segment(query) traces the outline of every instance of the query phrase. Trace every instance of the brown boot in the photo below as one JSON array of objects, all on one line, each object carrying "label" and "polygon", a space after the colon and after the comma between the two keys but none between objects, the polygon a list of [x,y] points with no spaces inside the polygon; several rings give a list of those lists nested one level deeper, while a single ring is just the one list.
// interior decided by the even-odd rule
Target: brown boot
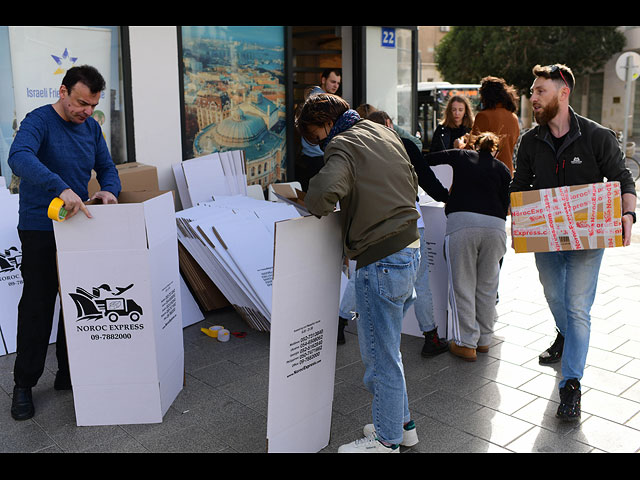
[{"label": "brown boot", "polygon": [[449,351],[453,354],[461,358],[466,361],[473,362],[477,361],[476,349],[457,345],[456,343],[452,341],[449,346]]}]

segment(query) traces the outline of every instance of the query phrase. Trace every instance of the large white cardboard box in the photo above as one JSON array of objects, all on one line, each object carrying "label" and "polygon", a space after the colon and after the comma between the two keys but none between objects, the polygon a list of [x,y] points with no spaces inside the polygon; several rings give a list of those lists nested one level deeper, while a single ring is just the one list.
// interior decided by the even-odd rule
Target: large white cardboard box
[{"label": "large white cardboard box", "polygon": [[81,213],[64,222],[54,224],[57,245],[60,286],[77,422],[78,426],[150,423],[159,423],[183,386],[184,362],[181,310],[181,290],[178,263],[177,238],[173,195],[169,192],[121,192],[118,205],[89,205],[91,220]]},{"label": "large white cardboard box", "polygon": [[342,256],[342,237],[338,213],[319,219],[313,216],[300,217],[276,223],[274,257],[269,369],[269,390],[267,428],[268,452],[317,452],[329,444],[336,363],[337,332]]},{"label": "large white cardboard box", "polygon": [[[18,211],[19,195],[10,193],[8,189],[4,188],[4,180],[0,179],[0,229],[0,356],[16,352],[17,334],[17,320],[18,306],[22,293],[23,280],[21,274],[20,267],[22,259],[22,248],[17,228],[18,222]],[[59,316],[59,301],[56,301],[50,343],[56,342],[57,324]]]},{"label": "large white cardboard box", "polygon": [[22,279],[20,270],[21,258],[21,243],[17,232],[18,216],[18,195],[9,193],[2,182],[0,186],[0,207],[2,211],[0,218],[0,303],[2,310],[0,314],[0,356],[15,352],[17,325],[17,308],[22,290]]}]

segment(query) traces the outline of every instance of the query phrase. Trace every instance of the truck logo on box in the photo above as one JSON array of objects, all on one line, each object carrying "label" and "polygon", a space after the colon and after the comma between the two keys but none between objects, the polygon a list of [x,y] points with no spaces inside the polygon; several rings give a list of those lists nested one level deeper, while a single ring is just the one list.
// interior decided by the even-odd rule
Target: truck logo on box
[{"label": "truck logo on box", "polygon": [[0,252],[0,273],[4,273],[19,269],[21,262],[22,255],[18,248],[13,246]]},{"label": "truck logo on box", "polygon": [[132,288],[134,284],[124,287],[116,287],[113,290],[108,284],[103,284],[98,287],[94,287],[90,292],[81,287],[77,287],[75,292],[69,294],[75,304],[77,311],[77,320],[97,320],[102,318],[106,318],[112,322],[116,322],[122,318],[129,318],[132,322],[137,322],[143,314],[142,308],[131,298],[126,298],[123,294]]}]

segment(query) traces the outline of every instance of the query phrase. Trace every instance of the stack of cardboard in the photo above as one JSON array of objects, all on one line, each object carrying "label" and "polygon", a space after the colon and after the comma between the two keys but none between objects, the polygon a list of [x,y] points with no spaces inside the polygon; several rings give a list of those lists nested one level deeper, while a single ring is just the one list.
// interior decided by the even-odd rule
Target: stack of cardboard
[{"label": "stack of cardboard", "polygon": [[216,196],[216,200],[208,202],[201,202],[195,206],[176,213],[178,228],[178,240],[195,261],[249,325],[259,331],[270,331],[273,262],[274,228],[275,222],[301,216],[292,205],[258,200],[244,195],[226,196]]},{"label": "stack of cardboard", "polygon": [[[201,201],[211,201],[214,193],[218,195],[247,195],[245,156],[243,151],[232,151],[228,152],[215,153],[175,164],[172,166],[181,205],[185,209],[189,208]],[[202,310],[206,312],[226,307],[230,304],[218,287],[211,279],[189,252],[181,244],[179,249],[180,271]]]},{"label": "stack of cardboard", "polygon": [[209,277],[180,242],[178,246],[180,271],[187,285],[201,309],[206,312],[226,307],[230,305],[228,301]]},{"label": "stack of cardboard", "polygon": [[247,195],[247,181],[245,157],[243,151],[227,151],[208,155],[192,159],[173,165],[173,170],[182,207],[186,209],[196,205],[197,203],[211,201],[214,195],[226,196],[241,195]]}]

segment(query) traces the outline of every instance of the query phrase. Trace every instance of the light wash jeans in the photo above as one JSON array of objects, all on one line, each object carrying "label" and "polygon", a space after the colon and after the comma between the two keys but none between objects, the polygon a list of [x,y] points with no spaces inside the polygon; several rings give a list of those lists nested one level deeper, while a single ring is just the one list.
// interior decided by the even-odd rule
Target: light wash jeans
[{"label": "light wash jeans", "polygon": [[[424,228],[419,228],[420,238],[420,250],[421,258],[416,280],[415,284],[416,296],[414,310],[416,318],[422,332],[427,332],[436,329],[433,309],[433,299],[429,281],[429,272],[427,256],[427,247],[424,235]],[[339,316],[349,320],[357,318],[355,304],[355,275],[348,280],[340,305]]]},{"label": "light wash jeans", "polygon": [[565,339],[562,360],[562,379],[558,387],[563,387],[568,379],[581,379],[584,372],[590,337],[590,310],[595,298],[599,271],[605,249],[591,249],[588,250],[535,253],[536,265],[547,302],[555,320],[558,329]]},{"label": "light wash jeans", "polygon": [[369,265],[356,269],[355,282],[356,310],[358,314],[358,339],[363,363],[365,367],[364,384],[372,394],[372,419],[378,439],[394,444],[399,444],[403,437],[403,425],[411,419],[409,409],[400,347],[402,323],[405,312],[413,303],[416,297],[414,286],[420,261],[420,250],[416,248],[406,248]]},{"label": "light wash jeans", "polygon": [[432,331],[436,328],[433,308],[433,298],[430,286],[429,273],[427,243],[424,234],[424,228],[419,228],[420,238],[420,265],[417,274],[417,278],[415,283],[416,297],[414,308],[414,312],[421,331],[426,332]]}]

